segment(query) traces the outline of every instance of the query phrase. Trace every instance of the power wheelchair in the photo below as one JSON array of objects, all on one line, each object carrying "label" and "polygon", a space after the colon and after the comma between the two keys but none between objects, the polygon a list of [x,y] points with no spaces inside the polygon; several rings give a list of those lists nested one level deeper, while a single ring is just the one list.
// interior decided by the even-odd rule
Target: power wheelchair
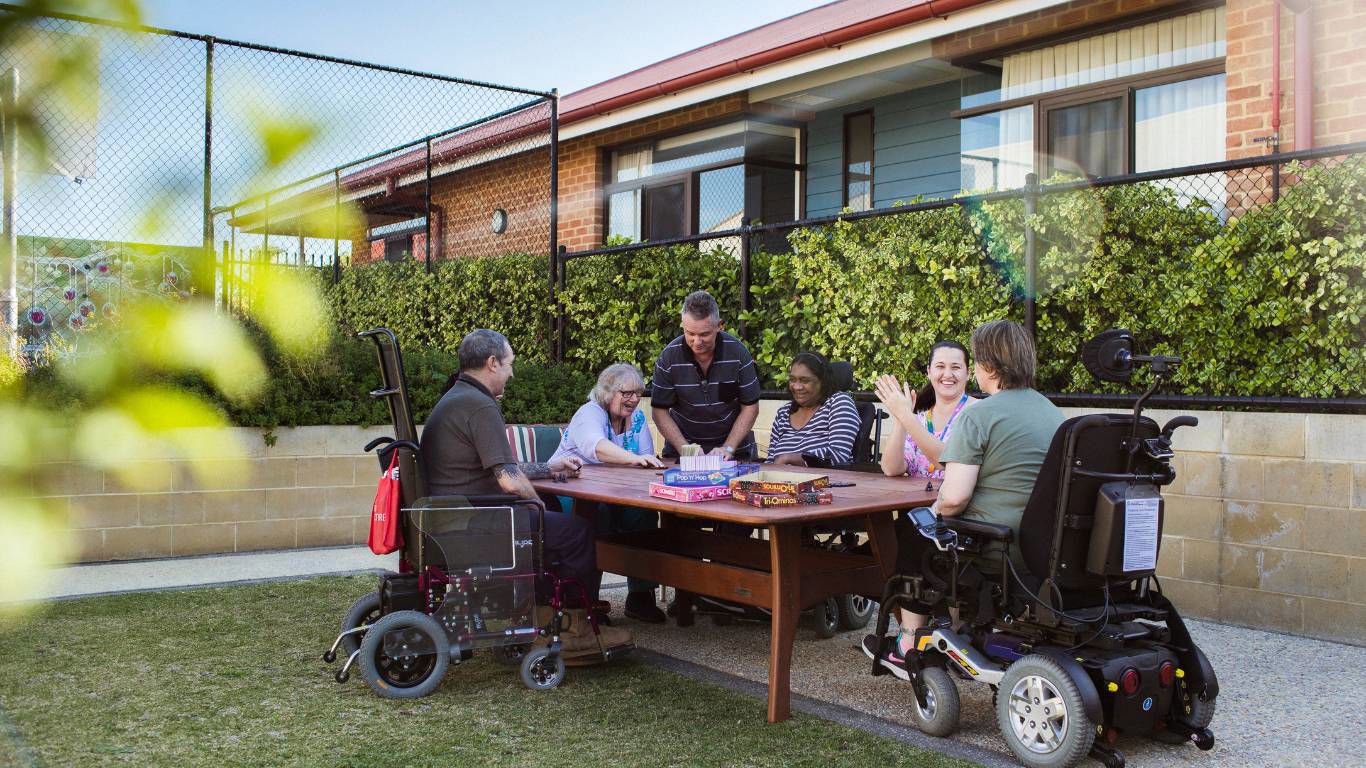
[{"label": "power wheelchair", "polygon": [[[1203,751],[1214,747],[1210,725],[1219,689],[1215,672],[1170,601],[1162,593],[1154,573],[1165,509],[1159,488],[1174,481],[1171,440],[1175,428],[1197,425],[1194,416],[1177,416],[1161,428],[1141,412],[1144,404],[1179,363],[1179,358],[1135,354],[1130,332],[1111,329],[1084,345],[1082,356],[1088,370],[1103,381],[1128,381],[1137,363],[1147,364],[1153,383],[1136,402],[1132,414],[1094,414],[1068,419],[1056,431],[1021,521],[1017,538],[1026,568],[1019,570],[1006,553],[1017,534],[1011,528],[962,519],[941,519],[925,507],[910,512],[915,529],[930,540],[918,573],[898,573],[888,581],[881,601],[873,675],[890,674],[881,660],[893,641],[887,630],[894,609],[914,604],[935,606],[929,627],[916,635],[915,650],[906,654],[906,669],[916,697],[911,716],[928,735],[947,736],[958,727],[959,697],[953,676],[991,685],[998,727],[1016,757],[1030,768],[1068,768],[1089,755],[1112,768],[1126,763],[1114,744],[1121,734],[1190,741]],[[955,631],[948,608],[957,608],[963,624]]]},{"label": "power wheelchair", "polygon": [[[449,666],[471,659],[476,649],[488,650],[498,662],[519,666],[521,680],[529,689],[544,690],[558,686],[565,676],[566,664],[561,655],[561,635],[567,628],[567,590],[576,586],[580,602],[587,601],[584,585],[555,576],[543,553],[544,504],[512,496],[427,496],[421,474],[418,444],[398,340],[389,328],[376,328],[357,335],[375,342],[383,386],[369,395],[386,400],[396,436],[376,438],[364,450],[376,450],[383,471],[397,450],[403,539],[398,572],[382,573],[377,590],[359,599],[342,620],[341,631],[322,658],[333,664],[342,650],[346,662],[334,675],[339,684],[347,681],[354,666],[373,691],[386,698],[419,698],[436,690]],[[597,658],[579,657],[584,662],[611,660],[630,651],[633,646],[604,647],[599,639]],[[587,613],[595,637],[599,636],[597,618]],[[548,609],[538,607],[537,594],[548,597]]]}]

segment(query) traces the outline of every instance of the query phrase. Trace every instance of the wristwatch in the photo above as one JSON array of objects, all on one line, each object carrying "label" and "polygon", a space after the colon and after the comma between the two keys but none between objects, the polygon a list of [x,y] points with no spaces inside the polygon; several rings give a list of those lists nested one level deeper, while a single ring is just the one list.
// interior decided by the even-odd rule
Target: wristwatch
[{"label": "wristwatch", "polygon": [[735,453],[735,449],[728,445],[723,445],[722,448],[725,452],[728,457],[733,457]]}]

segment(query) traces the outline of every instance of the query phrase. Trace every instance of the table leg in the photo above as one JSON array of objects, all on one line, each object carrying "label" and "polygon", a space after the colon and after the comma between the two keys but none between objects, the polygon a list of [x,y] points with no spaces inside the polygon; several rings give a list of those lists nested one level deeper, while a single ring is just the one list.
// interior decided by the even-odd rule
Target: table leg
[{"label": "table leg", "polygon": [[[676,611],[676,623],[678,627],[690,627],[694,625],[695,619],[693,610],[694,606],[694,594],[674,587],[674,601],[673,605]],[[676,516],[660,512],[660,527],[667,530],[673,528],[686,527],[687,523]]]},{"label": "table leg", "polygon": [[769,531],[772,577],[771,651],[770,655],[767,720],[771,723],[787,720],[790,715],[790,667],[795,630],[800,612],[800,531],[798,526],[786,525],[771,525]]},{"label": "table leg", "polygon": [[881,570],[884,579],[889,578],[894,574],[897,560],[897,538],[891,512],[871,513],[865,516],[870,546]]}]

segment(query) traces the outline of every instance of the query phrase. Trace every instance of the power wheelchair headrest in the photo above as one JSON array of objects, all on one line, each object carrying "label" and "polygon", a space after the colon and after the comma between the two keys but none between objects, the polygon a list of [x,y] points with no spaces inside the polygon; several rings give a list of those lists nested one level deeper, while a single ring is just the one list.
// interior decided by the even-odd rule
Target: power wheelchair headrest
[{"label": "power wheelchair headrest", "polygon": [[854,382],[854,376],[851,362],[845,361],[831,361],[829,365],[829,383],[833,392],[846,391],[852,389]]}]

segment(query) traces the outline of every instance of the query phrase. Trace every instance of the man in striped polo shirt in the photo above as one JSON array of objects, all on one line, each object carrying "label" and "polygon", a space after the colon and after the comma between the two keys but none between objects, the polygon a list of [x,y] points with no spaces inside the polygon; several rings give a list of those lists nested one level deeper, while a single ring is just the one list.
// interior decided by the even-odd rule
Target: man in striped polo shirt
[{"label": "man in striped polo shirt", "polygon": [[752,459],[757,454],[752,429],[759,412],[760,387],[756,368],[748,350],[738,339],[723,331],[717,301],[705,291],[695,291],[686,297],[682,310],[683,334],[668,344],[657,359],[652,382],[651,401],[654,423],[665,440],[664,457],[676,457],[685,443],[696,443],[708,452],[728,458]]}]

